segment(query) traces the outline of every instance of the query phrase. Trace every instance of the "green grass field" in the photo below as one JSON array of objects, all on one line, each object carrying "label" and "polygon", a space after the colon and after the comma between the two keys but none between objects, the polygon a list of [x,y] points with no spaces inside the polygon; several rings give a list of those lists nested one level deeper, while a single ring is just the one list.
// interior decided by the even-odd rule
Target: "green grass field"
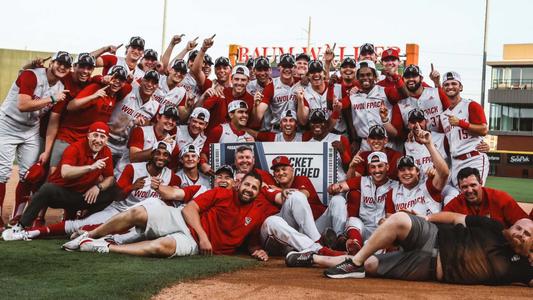
[{"label": "green grass field", "polygon": [[492,176],[488,177],[486,186],[498,189],[503,190],[510,194],[516,201],[521,202],[533,203],[533,179],[514,178],[504,177],[495,177]]},{"label": "green grass field", "polygon": [[169,259],[142,258],[123,255],[70,252],[59,250],[63,240],[33,240],[35,241],[0,242],[0,256],[2,262],[0,266],[0,299],[61,299],[65,298],[76,299],[148,299],[163,288],[179,281],[194,279],[257,265],[256,260],[239,257],[220,256],[206,257],[199,256]]}]

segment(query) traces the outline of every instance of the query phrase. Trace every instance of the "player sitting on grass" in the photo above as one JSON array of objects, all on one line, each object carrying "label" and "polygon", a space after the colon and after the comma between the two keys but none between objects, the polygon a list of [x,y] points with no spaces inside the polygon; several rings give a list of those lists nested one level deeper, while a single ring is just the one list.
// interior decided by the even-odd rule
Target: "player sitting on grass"
[{"label": "player sitting on grass", "polygon": [[[504,229],[500,223],[485,217],[467,216],[461,214],[446,212],[431,215],[424,218],[408,214],[403,211],[393,215],[380,225],[358,253],[352,257],[328,257],[317,255],[312,252],[302,253],[292,252],[287,255],[286,262],[288,266],[310,266],[314,264],[330,267],[323,273],[330,278],[364,278],[367,274],[379,277],[418,281],[428,281],[435,280],[449,283],[466,284],[479,284],[500,285],[514,283],[533,285],[533,257],[532,253],[533,233],[533,220],[521,219],[508,229]],[[399,244],[403,249],[397,252],[374,255],[375,251]]]},{"label": "player sitting on grass", "polygon": [[[215,254],[232,254],[240,247],[249,235],[258,231],[265,217],[263,210],[264,206],[269,204],[261,194],[261,177],[254,173],[248,173],[243,179],[237,191],[220,188],[216,188],[200,195],[185,206],[176,208],[162,205],[152,201],[136,207],[114,217],[104,224],[87,234],[88,237],[80,241],[79,246],[81,251],[105,253],[112,252],[142,256],[172,257],[200,254],[208,255]],[[133,226],[145,234],[146,238],[155,240],[144,241],[125,245],[112,245],[103,238],[107,234],[126,230]],[[183,199],[189,196],[181,189],[173,189],[175,199]]]}]

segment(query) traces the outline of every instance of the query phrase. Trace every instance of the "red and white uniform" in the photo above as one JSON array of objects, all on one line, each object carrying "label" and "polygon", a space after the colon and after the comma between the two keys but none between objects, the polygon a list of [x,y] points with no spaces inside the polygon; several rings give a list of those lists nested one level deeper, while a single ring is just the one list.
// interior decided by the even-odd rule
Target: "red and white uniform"
[{"label": "red and white uniform", "polygon": [[418,215],[426,216],[432,214],[440,212],[442,209],[442,200],[441,191],[434,187],[431,179],[421,178],[416,186],[411,189],[406,188],[404,185],[400,184],[395,187],[387,194],[386,205],[386,213],[392,213],[403,210],[413,211]]},{"label": "red and white uniform", "polygon": [[[150,125],[151,126],[136,127],[135,126],[131,132],[131,135],[128,141],[128,148],[135,147],[144,150],[151,149],[156,142],[161,141],[170,135],[168,133],[164,136],[159,136],[155,133],[154,126]],[[114,170],[115,178],[119,178],[122,172],[126,165],[130,163],[129,150],[126,150],[123,154],[117,163]],[[172,152],[170,157],[176,157],[179,153],[179,147],[174,143]]]},{"label": "red and white uniform", "polygon": [[0,137],[2,141],[0,148],[0,183],[5,183],[9,179],[15,155],[18,159],[19,171],[19,177],[22,178],[28,169],[37,161],[40,151],[39,124],[40,116],[51,110],[52,105],[49,105],[39,110],[31,112],[21,112],[18,107],[19,102],[18,98],[20,94],[28,95],[34,100],[45,98],[56,94],[64,89],[64,85],[59,81],[52,86],[48,82],[45,68],[40,68],[36,69],[28,70],[23,71],[12,85],[5,99],[0,108]]},{"label": "red and white uniform", "polygon": [[127,151],[127,143],[131,130],[133,127],[137,118],[141,117],[145,120],[147,125],[154,118],[158,111],[160,104],[152,97],[143,103],[140,93],[140,87],[136,84],[125,98],[117,104],[112,113],[108,124],[110,128],[109,141],[108,145],[112,151],[114,155],[120,155],[125,151]]},{"label": "red and white uniform", "polygon": [[202,93],[210,87],[212,86],[212,84],[211,80],[207,79],[205,80],[204,85],[203,87],[198,86],[198,84],[194,78],[190,73],[187,73],[183,79],[178,85],[178,86],[182,87],[187,91],[185,92],[189,93],[197,99],[201,96]]},{"label": "red and white uniform", "polygon": [[444,207],[443,211],[447,211],[459,213],[467,215],[482,216],[488,217],[501,223],[505,228],[509,228],[511,226],[517,221],[523,218],[528,218],[527,214],[509,194],[503,191],[498,190],[486,187],[482,187],[483,199],[480,206],[476,206],[470,205],[463,194],[460,195],[453,199]]},{"label": "red and white uniform", "polygon": [[[399,152],[387,147],[386,147],[380,152],[386,153],[389,167],[389,171],[387,173],[388,177],[392,179],[397,179],[397,162],[403,155]],[[362,158],[362,162],[361,162],[355,166],[355,171],[363,176],[369,175],[368,173],[367,166],[368,166],[367,162],[368,156],[374,151],[363,151],[358,154]]]},{"label": "red and white uniform", "polygon": [[299,82],[295,83],[291,86],[284,84],[279,77],[273,79],[273,81],[266,86],[263,91],[263,96],[262,103],[268,104],[272,114],[272,118],[270,124],[272,128],[279,128],[280,121],[282,113],[286,110],[292,110],[297,111],[296,106],[297,102],[296,100],[295,91],[298,89],[304,88]]},{"label": "red and white uniform", "polygon": [[215,143],[236,143],[241,142],[252,141],[255,139],[244,130],[240,131],[236,129],[229,123],[223,123],[225,124],[220,124],[215,127],[208,133],[207,140],[202,148],[202,152],[209,156],[209,148],[210,144]]},{"label": "red and white uniform", "polygon": [[[413,109],[418,108],[424,111],[426,119],[428,120],[427,128],[431,131],[439,131],[441,127],[441,122],[440,117],[443,111],[447,109],[450,105],[449,99],[441,88],[424,87],[422,94],[418,98],[410,97],[401,100],[393,107],[391,123],[400,131],[403,130],[403,127],[407,127],[408,121],[408,113]],[[401,127],[398,120],[397,119],[402,121]]]},{"label": "red and white uniform", "polygon": [[255,80],[249,81],[249,82],[246,87],[246,91],[253,96],[254,96],[256,92],[258,92],[262,93],[264,89],[258,82],[256,78]]},{"label": "red and white uniform", "polygon": [[[350,89],[356,85],[347,85],[343,82],[339,83],[341,84],[334,84],[329,86],[327,92],[327,99],[328,103],[333,102],[333,98],[336,98],[338,101],[342,101],[343,98],[349,96]],[[346,122],[341,115],[338,120],[336,125],[335,128],[338,132],[345,132],[346,130]]]},{"label": "red and white uniform", "polygon": [[348,140],[345,136],[337,134],[332,133],[328,133],[321,141],[317,140],[311,136],[310,136],[308,140],[305,136],[303,141],[314,142],[325,142],[332,143],[338,141],[342,143],[344,150],[341,154],[339,151],[338,156],[339,157],[338,164],[337,179],[340,181],[344,181],[346,178],[346,173],[343,168],[343,164],[348,165],[351,160],[350,148],[350,144]]},{"label": "red and white uniform", "polygon": [[354,215],[349,217],[345,227],[349,228],[352,227],[357,229],[362,235],[364,240],[368,239],[378,226],[379,221],[385,217],[385,202],[387,195],[393,188],[397,188],[399,183],[395,180],[389,179],[383,184],[379,186],[376,186],[371,176],[358,176],[347,180],[347,183],[350,188],[350,191],[360,191],[360,193],[349,193],[348,198],[348,206],[353,206]]},{"label": "red and white uniform", "polygon": [[128,75],[133,77],[132,85],[138,85],[137,81],[143,78],[146,73],[137,65],[132,69],[128,66],[124,57],[119,57],[115,55],[111,54],[106,54],[101,56],[103,60],[103,69],[102,74],[107,75],[109,71],[113,66],[118,65],[123,67],[128,71]]},{"label": "red and white uniform", "polygon": [[[160,194],[151,188],[151,176],[148,172],[146,162],[127,164],[118,181],[117,185],[126,196],[126,198],[118,201],[114,201],[103,210],[99,212],[95,213],[84,219],[68,221],[65,224],[65,233],[70,234],[86,225],[94,225],[104,223],[113,216],[128,209],[147,199],[155,198],[160,200]],[[173,174],[170,169],[164,167],[161,172],[157,177],[161,179],[161,185],[178,186],[181,184],[179,177]],[[136,190],[132,190],[132,186],[137,179],[145,176],[144,185],[141,189]]]},{"label": "red and white uniform", "polygon": [[[433,162],[430,154],[426,146],[415,141],[406,141],[404,144],[405,154],[412,156],[415,160],[416,165],[419,167],[422,173],[426,173],[429,169],[433,168]],[[431,135],[434,145],[444,160],[446,160],[448,156],[446,150],[445,144],[446,139],[445,134],[433,131]]]},{"label": "red and white uniform", "polygon": [[361,92],[351,95],[342,99],[342,108],[350,111],[352,115],[354,128],[358,136],[363,139],[360,149],[364,151],[371,150],[366,140],[368,136],[370,127],[374,125],[384,125],[379,114],[381,103],[384,102],[386,107],[389,109],[389,119],[392,112],[392,105],[399,101],[401,97],[396,88],[385,88],[377,85],[367,94]]},{"label": "red and white uniform", "polygon": [[446,110],[441,117],[442,125],[450,146],[452,184],[457,187],[457,173],[464,167],[478,168],[484,184],[488,175],[489,165],[488,157],[485,153],[481,153],[476,150],[476,146],[481,143],[484,137],[471,135],[467,130],[457,126],[452,126],[449,121],[447,114],[456,116],[459,120],[465,120],[472,124],[487,124],[486,118],[483,109],[479,103],[469,99],[461,99],[455,107],[451,107]]},{"label": "red and white uniform", "polygon": [[168,77],[165,75],[161,75],[160,78],[158,88],[154,93],[152,97],[155,100],[160,103],[162,109],[166,105],[171,105],[178,106],[182,101],[184,104],[187,99],[186,95],[186,91],[184,87],[178,85],[172,89],[169,88],[167,82]]},{"label": "red and white uniform", "polygon": [[193,144],[196,148],[197,149],[202,149],[207,139],[207,138],[203,132],[198,135],[194,138],[190,135],[190,133],[188,129],[188,125],[180,125],[182,126],[178,126],[176,136],[176,142],[180,149],[182,149],[185,145],[189,144]]},{"label": "red and white uniform", "polygon": [[210,111],[210,117],[208,126],[206,130],[209,131],[218,125],[224,123],[229,122],[228,104],[235,100],[241,100],[247,103],[248,109],[247,111],[250,117],[252,113],[254,105],[254,101],[253,96],[246,92],[239,96],[234,96],[231,88],[228,87],[223,89],[224,98],[222,98],[215,96],[210,97],[203,102],[203,107]]},{"label": "red and white uniform", "polygon": [[201,173],[199,173],[199,177],[195,180],[191,179],[184,171],[185,170],[181,169],[175,174],[180,178],[181,183],[180,187],[185,187],[195,185],[199,185],[206,188],[206,189],[210,189],[211,185],[210,182],[210,178]]}]

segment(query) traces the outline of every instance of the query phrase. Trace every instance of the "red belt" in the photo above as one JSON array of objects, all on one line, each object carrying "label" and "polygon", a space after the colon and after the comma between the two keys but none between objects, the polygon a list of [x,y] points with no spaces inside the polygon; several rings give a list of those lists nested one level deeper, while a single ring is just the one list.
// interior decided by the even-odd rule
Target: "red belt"
[{"label": "red belt", "polygon": [[475,150],[474,151],[454,157],[454,159],[460,160],[464,160],[481,154],[481,153]]}]

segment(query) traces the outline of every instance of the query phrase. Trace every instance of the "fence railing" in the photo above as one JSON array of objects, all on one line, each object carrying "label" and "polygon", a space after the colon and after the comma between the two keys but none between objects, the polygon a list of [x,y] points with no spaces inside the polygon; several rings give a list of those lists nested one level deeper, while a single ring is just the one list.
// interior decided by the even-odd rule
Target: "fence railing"
[{"label": "fence railing", "polygon": [[533,88],[533,79],[526,79],[522,80],[516,79],[510,79],[508,80],[492,80],[492,84],[491,89],[523,89],[532,90]]}]

